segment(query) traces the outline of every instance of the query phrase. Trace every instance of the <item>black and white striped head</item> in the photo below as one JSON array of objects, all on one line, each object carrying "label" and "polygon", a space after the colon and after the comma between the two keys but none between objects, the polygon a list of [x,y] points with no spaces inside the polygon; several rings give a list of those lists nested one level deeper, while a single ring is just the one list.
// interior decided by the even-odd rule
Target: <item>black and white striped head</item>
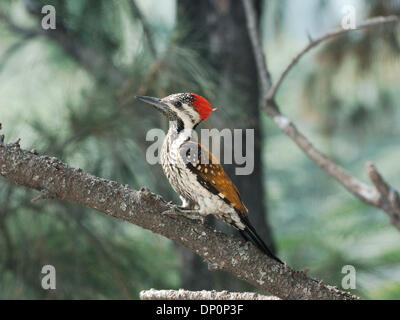
[{"label": "black and white striped head", "polygon": [[138,99],[152,105],[166,116],[171,121],[178,121],[183,129],[192,129],[203,120],[208,118],[212,111],[216,110],[216,108],[211,108],[211,104],[205,98],[193,93],[180,93],[176,94],[173,94],[161,99],[152,97],[142,96],[137,96]]}]

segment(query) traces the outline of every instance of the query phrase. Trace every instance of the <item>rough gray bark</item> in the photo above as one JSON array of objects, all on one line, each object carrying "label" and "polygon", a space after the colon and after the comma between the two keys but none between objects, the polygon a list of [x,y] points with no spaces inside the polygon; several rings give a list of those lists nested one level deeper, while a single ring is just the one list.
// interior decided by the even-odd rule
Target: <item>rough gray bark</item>
[{"label": "rough gray bark", "polygon": [[202,290],[204,291],[189,291],[181,289],[179,290],[159,290],[152,289],[148,290],[144,290],[140,292],[140,299],[143,300],[281,300],[277,297],[273,296],[267,296],[255,293],[249,292],[235,292],[221,291],[219,292],[214,290],[210,291]]},{"label": "rough gray bark", "polygon": [[[246,19],[241,1],[232,0],[208,0],[202,1],[178,0],[178,27],[189,28],[187,35],[182,41],[187,46],[195,48],[200,55],[208,61],[216,72],[216,79],[217,85],[221,92],[231,94],[230,102],[235,105],[225,105],[220,111],[213,114],[213,121],[218,129],[231,128],[254,129],[254,171],[249,175],[236,176],[234,166],[224,165],[225,169],[239,190],[242,198],[249,211],[250,219],[260,235],[274,252],[275,248],[270,228],[267,221],[267,207],[265,201],[264,169],[261,158],[262,152],[262,130],[260,121],[259,98],[259,89],[256,75],[257,71],[250,40],[247,32]],[[199,270],[203,274],[209,274],[197,255],[193,256],[190,251],[183,249],[179,251],[182,262],[182,286],[190,290],[210,289],[215,288],[216,283],[221,289],[240,290],[244,285],[236,283],[225,275],[216,276],[215,274],[209,277],[210,282],[206,283],[190,270]],[[261,11],[261,0],[256,0],[257,19],[259,19]],[[244,133],[241,140],[245,151],[246,141]],[[222,228],[228,232],[233,232],[223,225]]]},{"label": "rough gray bark", "polygon": [[9,181],[28,188],[42,191],[41,199],[56,199],[75,202],[81,205],[129,222],[150,230],[177,242],[195,252],[208,262],[211,269],[229,272],[266,292],[270,293],[284,299],[356,299],[357,297],[307,277],[305,273],[294,270],[285,265],[281,265],[264,255],[251,245],[234,236],[225,234],[212,229],[198,222],[180,217],[173,218],[161,215],[169,206],[160,196],[153,194],[146,189],[137,191],[116,182],[96,177],[86,173],[79,169],[74,169],[57,159],[21,149],[18,142],[6,145],[3,144],[4,136],[0,136],[0,174]]}]

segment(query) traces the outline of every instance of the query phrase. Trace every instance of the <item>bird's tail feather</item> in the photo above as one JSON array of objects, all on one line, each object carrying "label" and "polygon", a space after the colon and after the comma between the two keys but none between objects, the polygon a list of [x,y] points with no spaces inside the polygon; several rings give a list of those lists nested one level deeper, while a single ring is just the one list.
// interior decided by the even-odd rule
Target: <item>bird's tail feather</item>
[{"label": "bird's tail feather", "polygon": [[250,223],[250,222],[247,217],[246,217],[241,214],[240,213],[240,217],[242,221],[242,222],[246,227],[246,228],[242,230],[238,229],[240,233],[244,239],[251,242],[260,250],[268,256],[281,264],[283,264],[283,262],[278,258],[274,255],[265,243],[256,232],[254,228]]}]

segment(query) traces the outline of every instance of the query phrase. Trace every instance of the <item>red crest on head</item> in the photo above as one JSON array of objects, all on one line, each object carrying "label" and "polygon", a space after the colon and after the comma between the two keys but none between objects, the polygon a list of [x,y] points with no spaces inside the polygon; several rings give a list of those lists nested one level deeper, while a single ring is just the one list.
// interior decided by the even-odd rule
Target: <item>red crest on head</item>
[{"label": "red crest on head", "polygon": [[209,116],[211,112],[216,110],[216,108],[211,108],[211,103],[209,102],[203,97],[193,93],[191,93],[192,97],[191,102],[195,110],[199,113],[201,120],[207,119]]}]

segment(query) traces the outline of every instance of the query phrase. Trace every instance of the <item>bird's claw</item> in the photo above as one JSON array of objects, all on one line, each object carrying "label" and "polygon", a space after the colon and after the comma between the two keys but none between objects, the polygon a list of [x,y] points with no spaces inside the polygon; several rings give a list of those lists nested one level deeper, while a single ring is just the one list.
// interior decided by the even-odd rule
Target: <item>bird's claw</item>
[{"label": "bird's claw", "polygon": [[205,220],[203,216],[199,215],[198,211],[196,210],[187,209],[181,208],[177,206],[173,206],[173,207],[162,212],[162,215],[175,216],[182,216],[192,220],[200,220],[204,225]]}]

